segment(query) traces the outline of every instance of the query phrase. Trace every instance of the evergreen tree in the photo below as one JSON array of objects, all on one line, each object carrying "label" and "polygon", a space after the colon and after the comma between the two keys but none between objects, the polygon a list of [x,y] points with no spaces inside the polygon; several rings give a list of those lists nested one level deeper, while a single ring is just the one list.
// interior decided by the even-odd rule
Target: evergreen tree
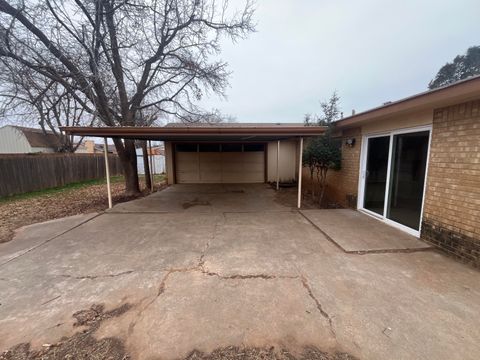
[{"label": "evergreen tree", "polygon": [[[319,186],[319,196],[318,203],[322,203],[326,187],[326,178],[329,169],[339,170],[341,167],[341,150],[339,144],[332,136],[335,121],[339,118],[340,113],[339,104],[340,97],[334,92],[329,100],[321,103],[322,113],[320,116],[305,115],[305,126],[326,126],[327,128],[323,135],[310,139],[303,153],[303,164],[309,167],[312,184],[313,186],[313,176],[315,172],[316,174]],[[314,188],[312,188],[312,197],[315,196]]]}]

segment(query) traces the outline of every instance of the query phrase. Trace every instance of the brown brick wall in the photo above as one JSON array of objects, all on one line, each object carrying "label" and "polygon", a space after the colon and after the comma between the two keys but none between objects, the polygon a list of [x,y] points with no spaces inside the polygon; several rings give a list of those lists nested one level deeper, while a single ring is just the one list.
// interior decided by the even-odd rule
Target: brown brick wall
[{"label": "brown brick wall", "polygon": [[[362,138],[360,128],[344,130],[341,135],[342,143],[342,167],[340,171],[330,170],[327,174],[327,186],[325,196],[327,202],[337,204],[343,207],[347,207],[356,208],[356,204],[358,188],[359,166],[360,162],[361,142]],[[303,179],[307,192],[311,187],[310,175],[308,169],[303,168]],[[355,138],[356,141],[353,147],[347,146],[344,141],[348,138]]]},{"label": "brown brick wall", "polygon": [[432,139],[431,143],[427,185],[421,235],[423,239],[442,249],[453,256],[467,262],[480,267],[480,100],[434,110],[433,118]]}]

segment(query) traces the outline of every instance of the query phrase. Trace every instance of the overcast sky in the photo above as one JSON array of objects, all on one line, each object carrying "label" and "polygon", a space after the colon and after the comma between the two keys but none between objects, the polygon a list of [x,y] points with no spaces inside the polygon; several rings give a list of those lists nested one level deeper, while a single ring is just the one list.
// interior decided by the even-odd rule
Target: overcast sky
[{"label": "overcast sky", "polygon": [[301,122],[305,113],[320,112],[319,100],[327,99],[335,89],[340,94],[342,110],[348,116],[353,108],[358,112],[426,90],[429,82],[441,66],[458,54],[464,53],[469,46],[480,45],[480,0],[286,0],[257,0],[257,11],[255,17],[258,30],[247,39],[234,44],[225,41],[221,58],[229,63],[232,73],[227,100],[211,97],[203,101],[203,106],[220,109],[223,113],[233,115],[240,122]]}]

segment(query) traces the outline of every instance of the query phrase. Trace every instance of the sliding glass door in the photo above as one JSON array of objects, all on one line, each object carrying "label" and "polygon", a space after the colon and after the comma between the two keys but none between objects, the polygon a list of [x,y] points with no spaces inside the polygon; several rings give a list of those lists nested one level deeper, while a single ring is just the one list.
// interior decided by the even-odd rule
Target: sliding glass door
[{"label": "sliding glass door", "polygon": [[419,230],[421,218],[427,164],[430,129],[419,131],[398,131],[383,135],[366,137],[363,152],[363,168],[361,201],[360,208],[393,223],[412,230],[416,235]]},{"label": "sliding glass door", "polygon": [[429,131],[393,135],[393,144],[391,177],[387,210],[387,218],[416,230],[419,230],[425,178],[429,138]]},{"label": "sliding glass door", "polygon": [[384,211],[387,177],[389,150],[390,138],[389,136],[381,136],[368,138],[367,149],[366,167],[365,176],[364,208],[376,213],[376,214],[383,215]]}]

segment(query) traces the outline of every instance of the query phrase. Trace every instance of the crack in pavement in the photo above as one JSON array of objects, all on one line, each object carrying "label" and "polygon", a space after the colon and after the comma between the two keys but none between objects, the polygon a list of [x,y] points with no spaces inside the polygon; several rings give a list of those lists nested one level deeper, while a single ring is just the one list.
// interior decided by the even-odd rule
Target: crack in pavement
[{"label": "crack in pavement", "polygon": [[336,338],[336,334],[333,326],[333,322],[331,318],[328,313],[324,310],[320,302],[315,296],[306,278],[302,275],[300,278],[302,284],[305,289],[306,289],[309,296],[315,303],[317,307],[318,310],[324,318],[328,321],[332,335]]},{"label": "crack in pavement", "polygon": [[[329,315],[323,308],[319,300],[315,297],[311,288],[305,276],[303,275],[294,275],[258,274],[244,274],[222,275],[220,273],[209,270],[205,264],[205,257],[211,243],[216,238],[218,229],[220,224],[216,221],[211,238],[207,241],[196,266],[183,268],[173,268],[166,270],[167,272],[161,280],[156,293],[150,301],[137,312],[136,319],[131,322],[128,328],[128,332],[129,334],[133,333],[135,327],[140,317],[161,295],[165,293],[167,281],[173,273],[199,272],[204,275],[209,276],[216,277],[223,280],[239,280],[260,279],[265,280],[282,279],[299,280],[307,292],[308,296],[313,300],[319,313],[328,321],[330,332],[336,340],[336,334],[333,325],[333,321]],[[223,225],[227,224],[226,214],[224,211],[223,216]],[[139,306],[150,297],[147,297],[139,302]]]},{"label": "crack in pavement", "polygon": [[[328,322],[330,331],[333,337],[336,339],[336,335],[333,324],[333,321],[329,314],[324,310],[319,300],[315,296],[305,276],[301,275],[291,275],[261,274],[244,274],[222,275],[216,272],[210,271],[206,268],[201,257],[201,259],[198,265],[194,267],[180,268],[173,268],[169,270],[161,280],[155,295],[143,308],[139,310],[134,321],[131,322],[128,329],[129,335],[133,332],[137,322],[140,317],[159,297],[165,293],[167,282],[172,274],[177,273],[199,272],[200,273],[207,276],[213,276],[223,280],[237,280],[260,279],[265,280],[280,279],[299,280],[307,292],[307,294],[314,302],[318,311]],[[140,301],[139,305],[141,305],[148,297]]]},{"label": "crack in pavement", "polygon": [[[132,321],[129,325],[128,330],[128,334],[132,334],[139,318],[165,291],[166,283],[168,279],[172,273],[180,272],[184,272],[197,271],[200,265],[189,268],[174,268],[169,270],[162,279],[160,283],[157,291],[154,297],[142,308],[138,311],[136,315],[136,319]],[[146,297],[139,302],[136,306],[141,306],[143,302],[147,300],[150,297]]]},{"label": "crack in pavement", "polygon": [[297,275],[286,275],[264,274],[242,274],[226,275],[222,275],[216,272],[210,271],[202,264],[195,270],[198,271],[205,275],[210,276],[214,276],[219,278],[223,280],[231,280],[238,279],[242,280],[251,279],[262,279],[266,280],[277,279],[298,279],[301,277]]},{"label": "crack in pavement", "polygon": [[[207,241],[199,259],[198,266],[202,266],[203,265],[205,261],[204,261],[206,254],[210,246],[211,242],[213,242],[217,235],[217,231],[220,225],[216,220],[214,227],[211,238]],[[224,212],[222,213],[223,221],[222,226],[226,224],[226,213]]]},{"label": "crack in pavement", "polygon": [[93,275],[76,276],[65,274],[60,275],[61,277],[77,279],[80,280],[87,279],[91,280],[99,278],[112,278],[121,276],[133,273],[135,271],[133,270],[130,270],[126,271],[114,274]]},{"label": "crack in pavement", "polygon": [[42,306],[47,304],[61,297],[61,295],[59,295],[55,297],[48,300],[41,304]]}]

